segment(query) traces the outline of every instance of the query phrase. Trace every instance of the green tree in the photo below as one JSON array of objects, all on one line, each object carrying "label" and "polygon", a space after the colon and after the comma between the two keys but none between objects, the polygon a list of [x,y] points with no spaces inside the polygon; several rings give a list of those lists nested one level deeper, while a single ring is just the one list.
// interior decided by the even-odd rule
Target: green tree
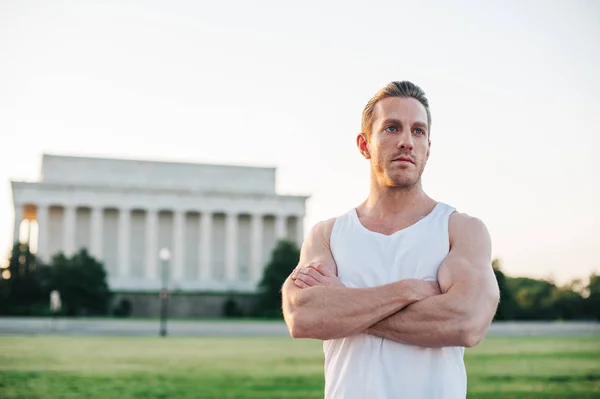
[{"label": "green tree", "polygon": [[588,296],[584,301],[584,308],[587,316],[600,321],[600,275],[592,273],[589,279],[589,282],[587,288],[587,292]]},{"label": "green tree", "polygon": [[300,257],[300,251],[296,244],[290,241],[283,240],[278,242],[272,253],[272,256],[264,271],[262,279],[259,285],[258,307],[255,313],[259,316],[272,317],[282,317],[281,302],[282,304],[281,288],[286,279],[297,265]]},{"label": "green tree", "polygon": [[553,311],[554,309],[553,315],[557,318],[563,320],[567,320],[582,319],[586,317],[585,312],[584,299],[580,293],[573,289],[573,282],[562,287],[558,287],[552,292]]},{"label": "green tree", "polygon": [[556,319],[558,315],[554,307],[553,293],[558,288],[549,281],[522,277],[508,279],[507,284],[513,294],[518,307],[514,318],[522,320],[551,320]]},{"label": "green tree", "polygon": [[0,279],[0,314],[13,315],[26,315],[39,314],[45,300],[45,286],[41,281],[40,276],[44,270],[43,265],[38,265],[35,256],[31,251],[27,244],[15,243],[12,249],[7,270],[8,278]]},{"label": "green tree", "polygon": [[507,283],[507,278],[501,269],[501,264],[499,259],[495,259],[492,263],[494,273],[497,280],[500,292],[500,300],[494,320],[510,320],[514,318],[517,311],[513,294]]},{"label": "green tree", "polygon": [[576,280],[563,286],[558,286],[547,280],[540,280],[529,278],[519,277],[517,278],[507,278],[507,284],[515,299],[516,305],[515,319],[524,320],[569,320],[586,318],[586,311],[584,299],[580,292],[580,283]]},{"label": "green tree", "polygon": [[67,258],[64,254],[60,253],[53,257],[52,264],[50,287],[59,291],[63,307],[62,312],[67,315],[104,315],[108,314],[112,294],[106,280],[106,272],[102,264],[88,254],[87,250],[82,249],[71,258]]}]

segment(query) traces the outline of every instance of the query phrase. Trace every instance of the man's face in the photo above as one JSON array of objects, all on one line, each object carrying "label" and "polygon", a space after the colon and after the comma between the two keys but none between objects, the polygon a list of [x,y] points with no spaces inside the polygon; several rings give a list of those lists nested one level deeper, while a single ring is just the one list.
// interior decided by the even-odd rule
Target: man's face
[{"label": "man's face", "polygon": [[358,144],[362,154],[371,161],[372,169],[375,177],[381,185],[389,187],[410,188],[419,182],[429,155],[430,144],[426,109],[418,100],[411,98],[390,97],[379,101],[375,106],[373,117],[372,132],[369,138],[365,141],[366,136],[362,133],[359,135]]}]

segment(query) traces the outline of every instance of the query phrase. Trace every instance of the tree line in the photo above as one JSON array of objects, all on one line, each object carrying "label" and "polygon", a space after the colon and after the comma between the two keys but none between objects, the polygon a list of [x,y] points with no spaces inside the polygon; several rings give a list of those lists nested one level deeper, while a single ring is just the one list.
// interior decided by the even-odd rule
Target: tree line
[{"label": "tree line", "polygon": [[600,320],[600,275],[593,273],[589,276],[587,284],[579,279],[575,279],[566,284],[560,286],[548,280],[523,277],[513,277],[505,275],[501,268],[499,260],[494,260],[493,267],[500,289],[501,297],[495,320]]},{"label": "tree line", "polygon": [[44,264],[36,260],[28,245],[18,243],[13,246],[4,278],[0,279],[0,315],[39,316],[44,316],[53,314],[49,304],[50,293],[54,290],[59,291],[62,303],[60,314],[68,316],[99,315],[106,315],[111,313],[110,305],[113,294],[110,290],[106,280],[107,274],[103,265],[88,254],[84,248],[69,258],[61,253],[56,254],[49,264]]},{"label": "tree line", "polygon": [[[120,304],[115,306],[112,300],[114,295],[107,283],[107,274],[103,264],[95,259],[84,248],[69,258],[61,253],[55,255],[49,264],[43,264],[37,261],[27,245],[17,243],[13,247],[9,257],[8,267],[0,272],[0,315],[40,316],[53,314],[49,304],[50,291],[56,290],[60,293],[62,305],[60,314],[68,316],[103,316],[112,315],[121,316],[127,313]],[[507,276],[502,270],[499,260],[494,260],[493,267],[502,297],[494,320],[600,320],[600,275],[592,274],[586,282],[576,279],[565,285],[559,285],[544,279]],[[253,310],[247,314],[241,314],[234,301],[227,301],[222,313],[226,316],[240,317],[245,316],[268,318],[281,318],[281,285],[298,263],[300,251],[295,243],[281,240],[273,250],[270,261],[265,267]]]}]

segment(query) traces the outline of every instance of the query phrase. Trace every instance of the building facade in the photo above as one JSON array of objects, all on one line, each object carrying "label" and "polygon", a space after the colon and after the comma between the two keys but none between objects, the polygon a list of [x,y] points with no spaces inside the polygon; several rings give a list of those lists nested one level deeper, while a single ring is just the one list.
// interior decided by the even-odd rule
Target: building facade
[{"label": "building facade", "polygon": [[[15,216],[14,237],[29,241],[40,259],[47,262],[58,251],[69,255],[84,247],[105,265],[111,289],[123,295],[155,298],[152,294],[160,289],[163,270],[167,270],[170,290],[201,295],[232,293],[245,294],[255,293],[265,266],[277,241],[285,238],[302,245],[306,196],[289,196],[276,194],[276,168],[233,166],[43,155],[40,180],[35,182],[11,181]],[[158,253],[167,248],[171,257],[167,260],[161,260]],[[153,313],[149,311],[136,311],[134,305],[134,314]]]}]

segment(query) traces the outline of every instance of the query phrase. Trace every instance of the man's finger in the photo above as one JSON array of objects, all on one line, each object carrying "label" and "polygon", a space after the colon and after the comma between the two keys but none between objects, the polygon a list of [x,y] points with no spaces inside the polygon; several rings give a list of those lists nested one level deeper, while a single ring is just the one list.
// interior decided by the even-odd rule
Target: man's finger
[{"label": "man's finger", "polygon": [[328,268],[321,264],[316,264],[314,265],[309,266],[314,269],[324,276],[327,277],[338,277],[331,273]]},{"label": "man's finger", "polygon": [[295,285],[299,287],[300,288],[305,288],[309,287],[302,281],[303,280],[297,279],[295,280],[294,281]]},{"label": "man's finger", "polygon": [[323,277],[324,277],[320,272],[315,269],[311,267],[307,267],[302,269],[299,271],[299,274],[305,274],[309,275],[318,281],[322,281]]},{"label": "man's finger", "polygon": [[307,274],[301,273],[300,272],[296,280],[300,280],[309,286],[314,286],[322,284],[317,280],[311,276]]}]

